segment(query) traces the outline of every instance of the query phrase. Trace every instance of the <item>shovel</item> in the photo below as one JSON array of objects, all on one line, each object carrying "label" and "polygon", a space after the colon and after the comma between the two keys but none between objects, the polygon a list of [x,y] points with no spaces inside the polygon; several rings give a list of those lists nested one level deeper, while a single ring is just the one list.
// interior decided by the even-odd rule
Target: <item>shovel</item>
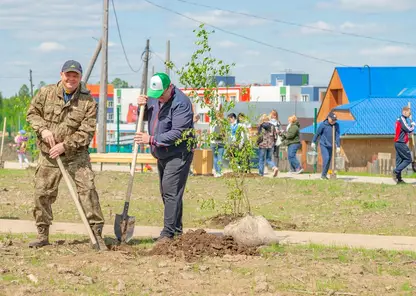
[{"label": "shovel", "polygon": [[61,172],[70,192],[70,194],[73,199],[80,216],[86,228],[92,244],[93,246],[96,250],[100,250],[100,248],[98,244],[95,236],[93,233],[80,202],[78,196],[73,187],[71,183],[70,178],[67,172],[64,167],[62,161],[58,155],[57,159],[56,159]]},{"label": "shovel", "polygon": [[[126,242],[130,241],[133,236],[135,223],[135,216],[128,216],[128,212],[129,206],[132,190],[137,159],[138,149],[138,144],[134,143],[133,157],[130,172],[130,176],[126,196],[123,210],[123,214],[116,214],[114,228],[115,234],[117,238],[120,242]],[[136,132],[142,132],[143,128],[143,122],[145,109],[145,105],[141,105],[140,108],[139,119],[136,128]]]}]

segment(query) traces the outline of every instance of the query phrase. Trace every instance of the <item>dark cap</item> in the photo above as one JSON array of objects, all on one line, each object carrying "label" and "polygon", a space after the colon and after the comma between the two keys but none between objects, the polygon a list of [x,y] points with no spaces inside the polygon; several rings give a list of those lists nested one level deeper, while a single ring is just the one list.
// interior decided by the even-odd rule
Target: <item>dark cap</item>
[{"label": "dark cap", "polygon": [[75,72],[80,74],[81,76],[82,74],[82,67],[80,63],[74,60],[69,60],[65,62],[62,68],[62,72]]},{"label": "dark cap", "polygon": [[338,120],[337,119],[337,117],[335,113],[334,112],[330,112],[328,115],[328,118],[330,118],[334,121]]}]

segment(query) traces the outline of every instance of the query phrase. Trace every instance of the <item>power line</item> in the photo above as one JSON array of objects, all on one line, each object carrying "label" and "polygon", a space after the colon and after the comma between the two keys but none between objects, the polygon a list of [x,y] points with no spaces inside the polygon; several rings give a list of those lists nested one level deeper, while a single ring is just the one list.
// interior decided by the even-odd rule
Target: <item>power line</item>
[{"label": "power line", "polygon": [[[124,55],[126,61],[131,71],[135,72],[136,73],[140,71],[143,65],[143,62],[141,65],[138,70],[134,70],[132,66],[131,65],[126,52],[122,38],[122,37],[118,21],[118,19],[114,2],[114,0],[111,0],[116,22],[118,34],[122,48]],[[143,57],[143,54],[142,55]]]},{"label": "power line", "polygon": [[322,28],[314,26],[302,24],[297,23],[279,19],[270,18],[248,13],[240,12],[208,5],[193,2],[185,0],[176,0],[176,1],[189,4],[196,6],[203,7],[216,10],[249,17],[259,19],[265,20],[297,27],[312,29],[327,32],[343,35],[361,38],[378,41],[390,43],[400,44],[410,46],[416,46],[416,44],[414,43],[400,41],[382,38],[365,35],[355,33],[351,33],[327,28]]},{"label": "power line", "polygon": [[214,25],[204,22],[198,20],[188,16],[166,7],[159,5],[148,0],[143,0],[152,5],[175,14],[193,21],[198,23],[205,24],[219,31],[245,39],[262,45],[282,51],[286,52],[305,57],[311,59],[335,65],[347,66],[347,65],[326,59],[317,57],[307,54],[285,48],[279,46],[275,46],[265,42],[261,41],[255,39],[241,34],[226,30]]}]

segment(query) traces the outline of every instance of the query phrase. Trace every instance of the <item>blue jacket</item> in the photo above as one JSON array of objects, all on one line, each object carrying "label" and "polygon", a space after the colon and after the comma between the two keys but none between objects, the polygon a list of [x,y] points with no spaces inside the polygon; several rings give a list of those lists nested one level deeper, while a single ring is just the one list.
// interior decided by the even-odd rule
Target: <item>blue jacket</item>
[{"label": "blue jacket", "polygon": [[[313,143],[317,143],[316,142],[319,136],[320,138],[320,144],[326,147],[332,147],[332,125],[327,121],[329,120],[326,120],[320,124],[315,135],[314,136],[312,140]],[[340,148],[340,132],[339,125],[337,122],[334,124],[335,128],[335,138],[336,146]]]},{"label": "blue jacket", "polygon": [[403,143],[407,144],[409,140],[408,134],[413,132],[414,130],[414,126],[408,117],[403,116],[402,114],[396,121],[395,130],[395,142]]},{"label": "blue jacket", "polygon": [[175,155],[181,154],[188,151],[187,140],[183,141],[178,145],[176,145],[176,141],[182,138],[183,132],[184,132],[194,127],[193,120],[193,115],[192,104],[190,100],[182,91],[175,87],[174,86],[171,99],[160,107],[160,104],[158,99],[149,98],[145,109],[144,120],[148,120],[148,132],[150,136],[151,154],[158,159],[165,159]]}]

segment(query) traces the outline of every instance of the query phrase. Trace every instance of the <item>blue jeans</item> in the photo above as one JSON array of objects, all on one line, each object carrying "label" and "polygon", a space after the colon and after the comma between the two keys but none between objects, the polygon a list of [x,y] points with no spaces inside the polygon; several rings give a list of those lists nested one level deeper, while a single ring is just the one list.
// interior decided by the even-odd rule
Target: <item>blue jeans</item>
[{"label": "blue jeans", "polygon": [[264,171],[265,161],[267,165],[272,168],[276,167],[276,164],[272,161],[273,149],[274,148],[259,148],[259,175],[262,176],[264,175]]},{"label": "blue jeans", "polygon": [[297,159],[296,154],[299,149],[301,146],[300,142],[295,144],[290,144],[288,147],[288,158],[290,165],[290,167],[292,171],[296,171],[300,169],[300,164],[298,160]]},{"label": "blue jeans", "polygon": [[223,145],[215,144],[211,144],[211,147],[213,154],[214,170],[215,168],[216,173],[221,174],[224,151],[225,151]]},{"label": "blue jeans", "polygon": [[332,153],[332,147],[328,147],[323,145],[320,145],[321,152],[322,158],[322,176],[326,177],[331,163]]}]

